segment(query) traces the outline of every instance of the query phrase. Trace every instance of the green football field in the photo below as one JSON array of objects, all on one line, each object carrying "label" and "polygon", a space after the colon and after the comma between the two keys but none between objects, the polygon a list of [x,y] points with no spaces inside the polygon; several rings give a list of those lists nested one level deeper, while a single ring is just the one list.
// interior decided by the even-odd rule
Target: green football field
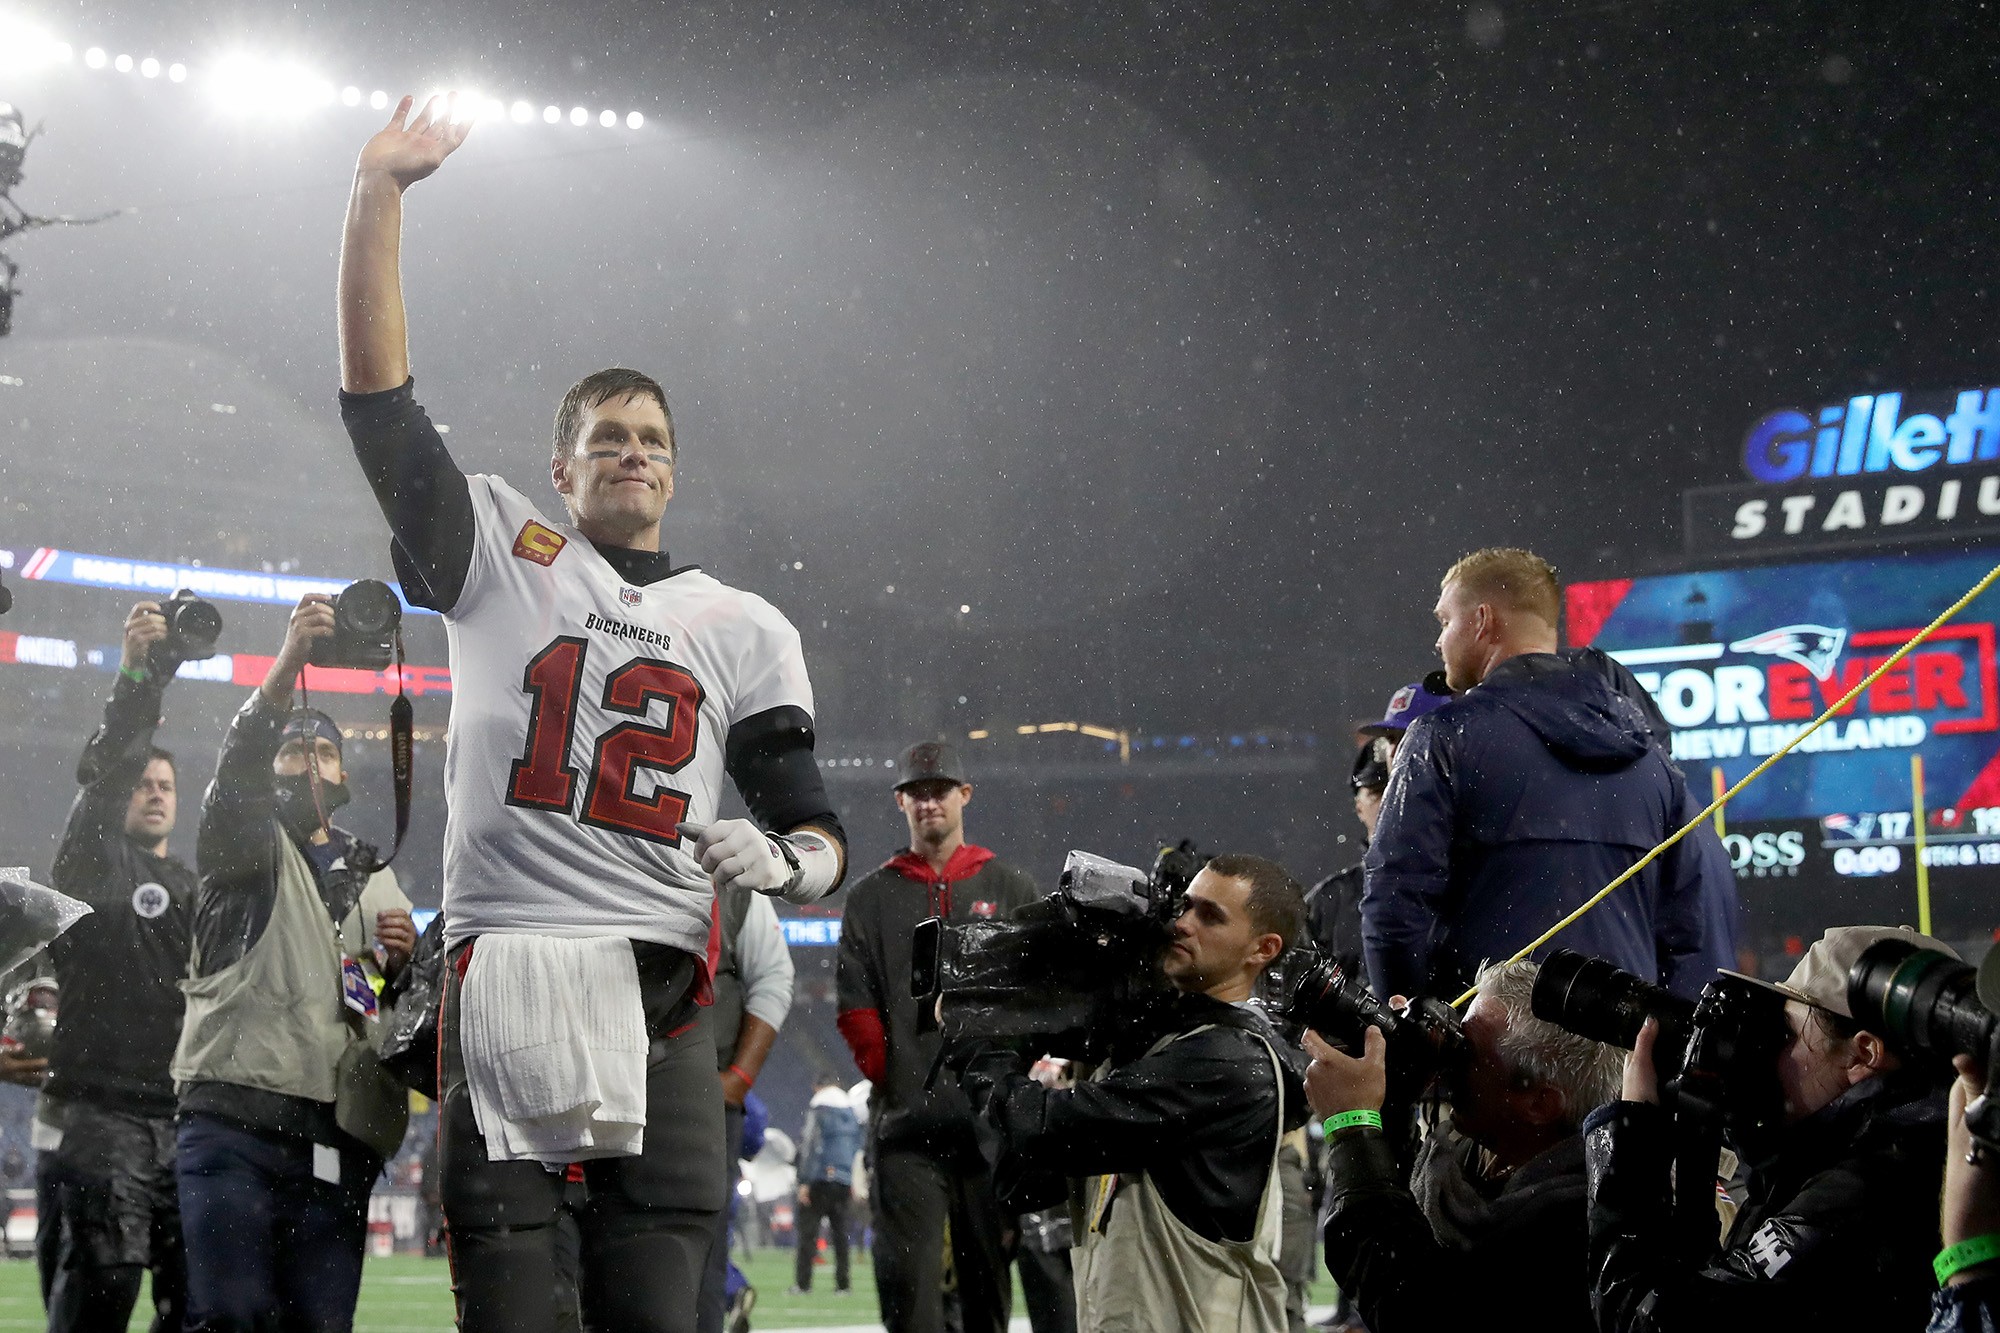
[{"label": "green football field", "polygon": [[[752,1326],[773,1329],[878,1325],[872,1270],[864,1251],[855,1255],[852,1292],[834,1293],[830,1264],[817,1270],[812,1293],[795,1296],[786,1294],[791,1281],[792,1251],[775,1249],[757,1252],[745,1270],[760,1294]],[[452,1328],[452,1307],[447,1264],[441,1259],[399,1256],[367,1259],[355,1322],[356,1333],[441,1333]],[[44,1324],[35,1268],[28,1260],[0,1261],[0,1330],[42,1328]],[[145,1333],[151,1313],[143,1301],[130,1326],[133,1333]],[[1315,1305],[1333,1300],[1332,1284],[1323,1278],[1313,1291]],[[1024,1312],[1017,1283],[1014,1308],[1017,1316]]]}]

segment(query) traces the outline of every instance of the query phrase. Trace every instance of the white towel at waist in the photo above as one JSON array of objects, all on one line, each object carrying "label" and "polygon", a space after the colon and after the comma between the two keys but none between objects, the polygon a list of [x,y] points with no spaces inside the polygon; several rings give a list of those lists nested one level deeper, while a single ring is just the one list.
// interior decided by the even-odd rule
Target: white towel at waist
[{"label": "white towel at waist", "polygon": [[634,955],[629,940],[617,937],[559,938],[536,935],[488,933],[477,938],[463,983],[459,1011],[459,1036],[475,1118],[491,1160],[531,1159],[553,1164],[640,1153],[645,1122],[648,1043]]}]

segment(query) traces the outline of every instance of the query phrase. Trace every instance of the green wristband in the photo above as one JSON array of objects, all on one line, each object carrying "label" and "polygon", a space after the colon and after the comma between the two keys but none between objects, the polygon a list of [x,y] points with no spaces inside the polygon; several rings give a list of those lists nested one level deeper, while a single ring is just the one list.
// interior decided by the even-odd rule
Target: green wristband
[{"label": "green wristband", "polygon": [[[1370,1127],[1380,1131],[1383,1127],[1383,1120],[1379,1111],[1365,1108],[1346,1111],[1327,1117],[1322,1124],[1323,1135],[1329,1139],[1342,1130],[1360,1127]],[[1995,1238],[1996,1244],[2000,1244],[2000,1238]]]},{"label": "green wristband", "polygon": [[144,684],[151,678],[145,668],[128,668],[121,664],[119,668],[119,674],[137,683]]},{"label": "green wristband", "polygon": [[1958,1273],[1975,1266],[2000,1258],[2000,1233],[1993,1233],[1966,1239],[1946,1248],[1936,1256],[1933,1265],[1937,1281],[1942,1286]]}]

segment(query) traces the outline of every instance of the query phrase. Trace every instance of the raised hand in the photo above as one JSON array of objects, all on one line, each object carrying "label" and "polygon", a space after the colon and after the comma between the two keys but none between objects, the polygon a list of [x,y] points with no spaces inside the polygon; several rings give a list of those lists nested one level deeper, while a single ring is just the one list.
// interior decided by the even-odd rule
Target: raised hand
[{"label": "raised hand", "polygon": [[452,97],[431,97],[413,117],[414,98],[405,95],[397,105],[388,123],[363,146],[356,167],[357,177],[377,173],[393,179],[399,191],[432,174],[463,142],[471,129],[471,120],[456,121],[451,117]]},{"label": "raised hand", "polygon": [[166,623],[158,602],[143,601],[135,604],[125,624],[121,661],[122,668],[136,672],[145,666],[152,645],[166,636]]}]

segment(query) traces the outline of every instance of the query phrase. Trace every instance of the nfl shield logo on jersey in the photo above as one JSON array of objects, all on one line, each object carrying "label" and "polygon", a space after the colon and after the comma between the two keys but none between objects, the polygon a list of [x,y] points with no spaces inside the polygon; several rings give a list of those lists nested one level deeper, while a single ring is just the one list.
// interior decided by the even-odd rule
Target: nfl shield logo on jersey
[{"label": "nfl shield logo on jersey", "polygon": [[621,603],[627,607],[637,607],[643,600],[643,593],[638,589],[620,585],[618,592],[618,596]]},{"label": "nfl shield logo on jersey", "polygon": [[566,538],[538,521],[529,520],[522,527],[513,544],[512,553],[515,557],[531,561],[546,567],[552,564],[557,555],[566,544]]},{"label": "nfl shield logo on jersey", "polygon": [[992,918],[995,914],[997,906],[993,901],[979,900],[971,904],[971,912],[974,916],[984,918]]}]

